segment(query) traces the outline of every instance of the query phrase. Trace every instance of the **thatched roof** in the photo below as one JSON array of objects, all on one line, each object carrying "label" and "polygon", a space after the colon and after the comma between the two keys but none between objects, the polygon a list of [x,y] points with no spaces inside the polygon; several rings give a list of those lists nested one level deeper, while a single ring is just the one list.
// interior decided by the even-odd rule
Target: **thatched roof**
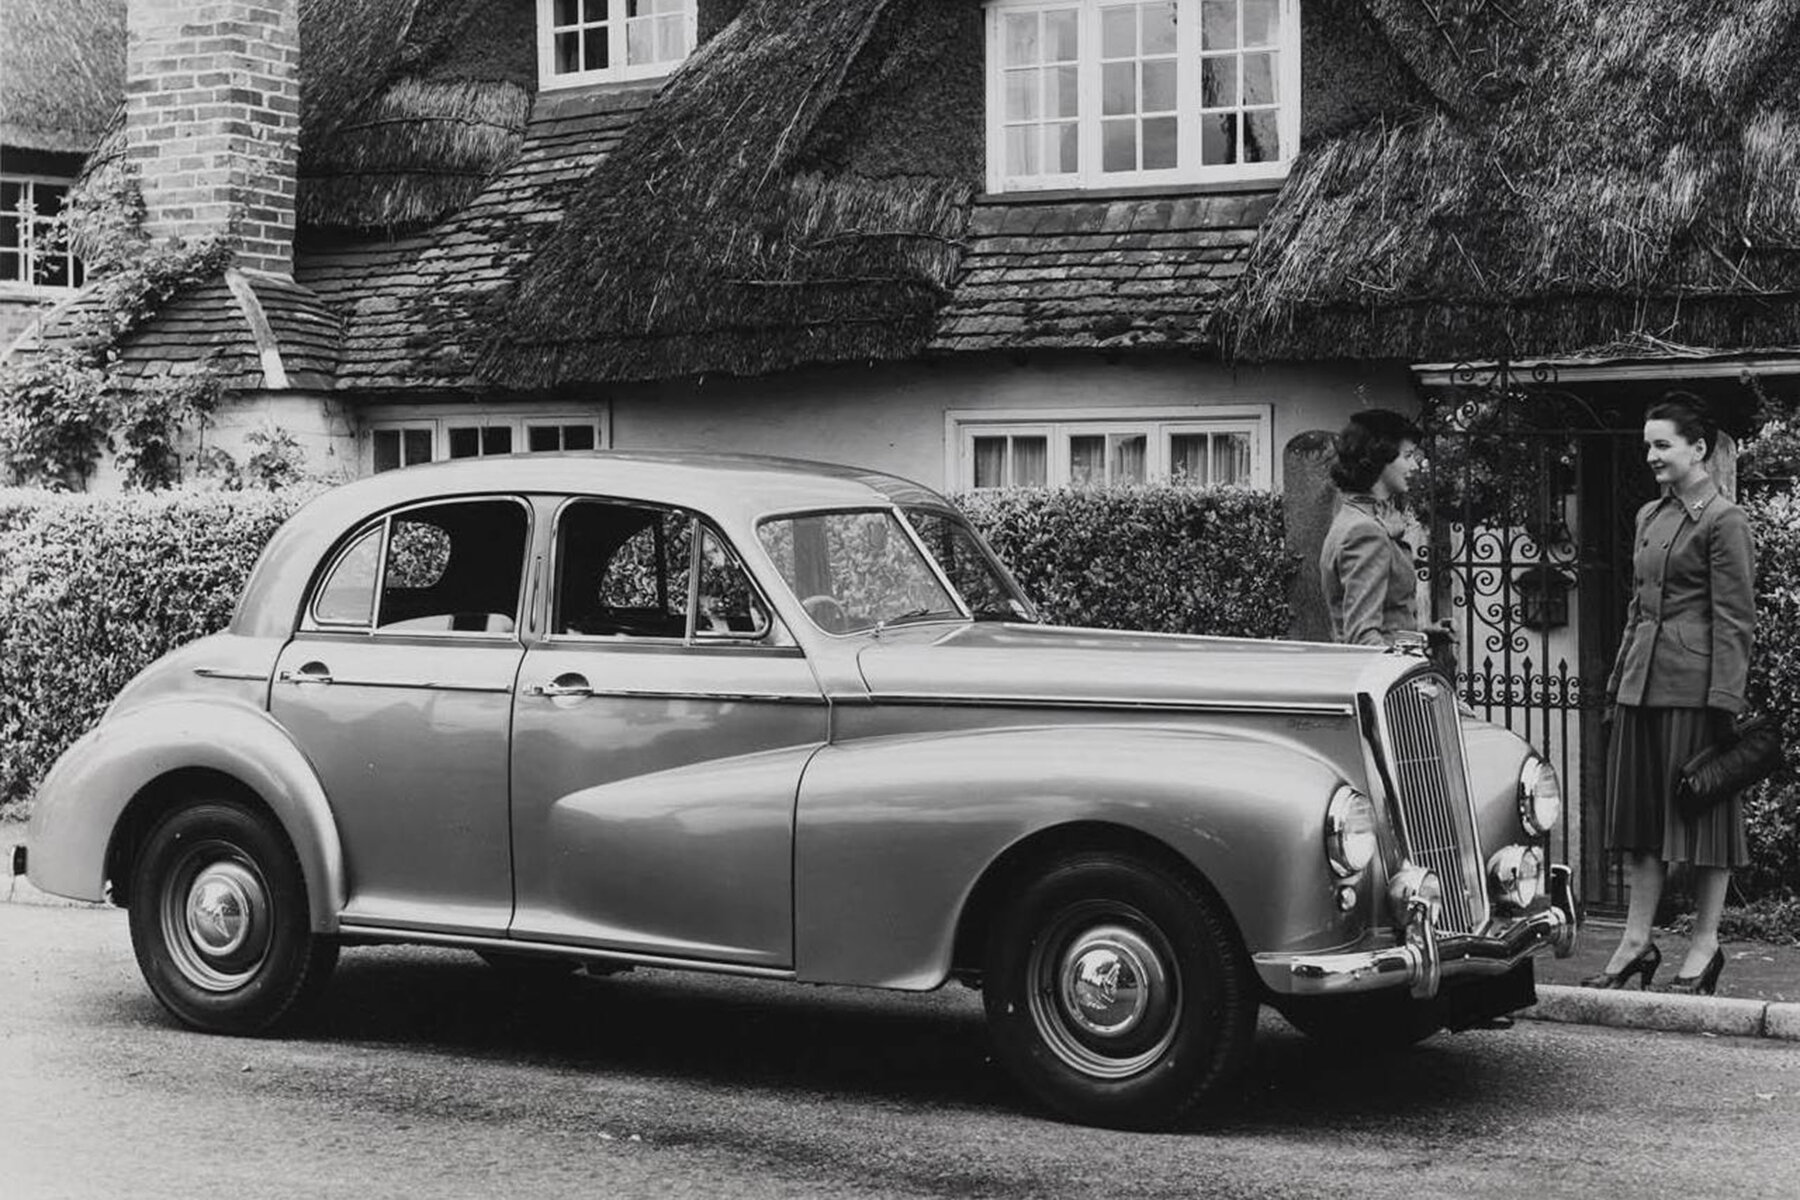
[{"label": "thatched roof", "polygon": [[[299,0],[303,133],[296,215],[305,224],[343,228],[383,228],[428,222],[468,203],[488,177],[518,154],[536,78],[533,0]],[[5,0],[0,25],[0,143],[20,148],[85,153],[95,149],[121,105],[125,74],[126,10],[125,0]]]},{"label": "thatched roof", "polygon": [[518,154],[535,82],[535,5],[528,0],[300,0],[303,133],[296,215],[303,224],[348,228],[377,228],[426,223],[467,204],[488,177]]},{"label": "thatched roof", "polygon": [[122,95],[125,60],[125,14],[123,0],[5,0],[0,16],[0,145],[33,150],[84,153],[92,147],[108,123]]},{"label": "thatched roof", "polygon": [[[1800,6],[1789,0],[1416,0],[1365,0],[1371,12],[1442,102],[1439,112],[1402,125],[1374,125],[1310,148],[1302,155],[1262,231],[1242,288],[1218,316],[1216,328],[1228,351],[1245,358],[1390,357],[1421,359],[1566,354],[1605,343],[1652,340],[1721,348],[1800,343]],[[1418,48],[1439,45],[1435,64]]]},{"label": "thatched roof", "polygon": [[957,174],[880,174],[859,172],[854,140],[875,121],[883,88],[899,85],[955,44],[978,8],[952,0],[750,0],[739,17],[698,50],[629,132],[534,258],[481,365],[484,375],[526,388],[581,380],[668,377],[704,372],[757,373],[800,363],[903,357],[923,349],[956,269],[973,182]]}]

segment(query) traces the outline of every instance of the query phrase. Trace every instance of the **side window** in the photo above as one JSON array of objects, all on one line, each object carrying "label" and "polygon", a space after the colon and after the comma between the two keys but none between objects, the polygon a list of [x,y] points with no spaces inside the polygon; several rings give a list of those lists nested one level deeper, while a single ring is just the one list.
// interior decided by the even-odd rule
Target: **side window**
[{"label": "side window", "polygon": [[511,633],[515,628],[528,535],[528,520],[523,506],[511,500],[485,500],[444,504],[406,511],[390,518],[377,622],[378,628],[395,631]]},{"label": "side window", "polygon": [[551,630],[556,633],[598,636],[626,636],[683,639],[686,635],[692,516],[682,510],[583,499],[567,505],[559,521],[557,602]]},{"label": "side window", "polygon": [[706,528],[702,536],[695,628],[695,637],[707,640],[732,637],[762,637],[769,631],[770,619],[746,572],[730,549],[716,533]]},{"label": "side window", "polygon": [[313,610],[314,621],[322,625],[368,627],[372,619],[384,525],[377,525],[364,533],[343,553],[316,595]]},{"label": "side window", "polygon": [[[686,510],[584,499],[567,505],[558,524],[558,574],[553,633],[605,637],[644,637],[677,640],[688,638],[690,594],[695,604],[691,629],[696,639],[710,641],[764,638],[773,621],[739,560],[721,537]],[[693,579],[695,529],[700,529],[699,576]]]}]

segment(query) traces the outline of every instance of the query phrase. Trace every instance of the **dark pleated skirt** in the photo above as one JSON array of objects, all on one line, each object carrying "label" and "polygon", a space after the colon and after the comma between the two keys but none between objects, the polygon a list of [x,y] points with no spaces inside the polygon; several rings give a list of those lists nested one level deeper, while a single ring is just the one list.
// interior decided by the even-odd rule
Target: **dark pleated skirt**
[{"label": "dark pleated skirt", "polygon": [[1749,860],[1740,796],[1733,796],[1692,821],[1683,820],[1673,804],[1679,766],[1711,741],[1707,709],[1617,705],[1607,761],[1606,844],[1612,850],[1639,854],[1656,852],[1665,862],[1685,862],[1700,867],[1736,868]]}]

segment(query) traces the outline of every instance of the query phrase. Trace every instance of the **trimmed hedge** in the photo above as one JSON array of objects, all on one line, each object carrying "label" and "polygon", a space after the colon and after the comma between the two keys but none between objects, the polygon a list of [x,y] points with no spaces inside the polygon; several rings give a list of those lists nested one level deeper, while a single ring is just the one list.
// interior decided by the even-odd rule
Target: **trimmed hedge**
[{"label": "trimmed hedge", "polygon": [[1745,802],[1747,837],[1751,854],[1750,866],[1733,874],[1734,889],[1750,896],[1800,896],[1800,773],[1800,649],[1800,494],[1782,493],[1746,503],[1757,555],[1757,626],[1749,692],[1753,709],[1781,716],[1790,769],[1750,791]]},{"label": "trimmed hedge", "polygon": [[0,806],[11,806],[27,798],[58,753],[92,725],[119,689],[144,666],[171,648],[225,627],[255,557],[276,528],[312,492],[134,493],[105,497],[10,490],[0,494]]},{"label": "trimmed hedge", "polygon": [[1276,494],[1234,488],[1147,487],[967,493],[956,498],[1051,623],[1163,632],[1270,638],[1285,637],[1290,621],[1288,590],[1299,563],[1284,547],[1282,502]]}]

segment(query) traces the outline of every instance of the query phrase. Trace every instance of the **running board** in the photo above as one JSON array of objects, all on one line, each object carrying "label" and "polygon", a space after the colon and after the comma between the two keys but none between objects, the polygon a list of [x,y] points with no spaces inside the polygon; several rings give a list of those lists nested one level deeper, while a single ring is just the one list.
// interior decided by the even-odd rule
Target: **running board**
[{"label": "running board", "polygon": [[635,953],[559,943],[538,942],[499,937],[432,931],[367,924],[340,918],[339,939],[347,943],[385,943],[424,944],[474,950],[486,950],[574,959],[607,964],[752,977],[776,980],[795,981],[794,970]]}]

